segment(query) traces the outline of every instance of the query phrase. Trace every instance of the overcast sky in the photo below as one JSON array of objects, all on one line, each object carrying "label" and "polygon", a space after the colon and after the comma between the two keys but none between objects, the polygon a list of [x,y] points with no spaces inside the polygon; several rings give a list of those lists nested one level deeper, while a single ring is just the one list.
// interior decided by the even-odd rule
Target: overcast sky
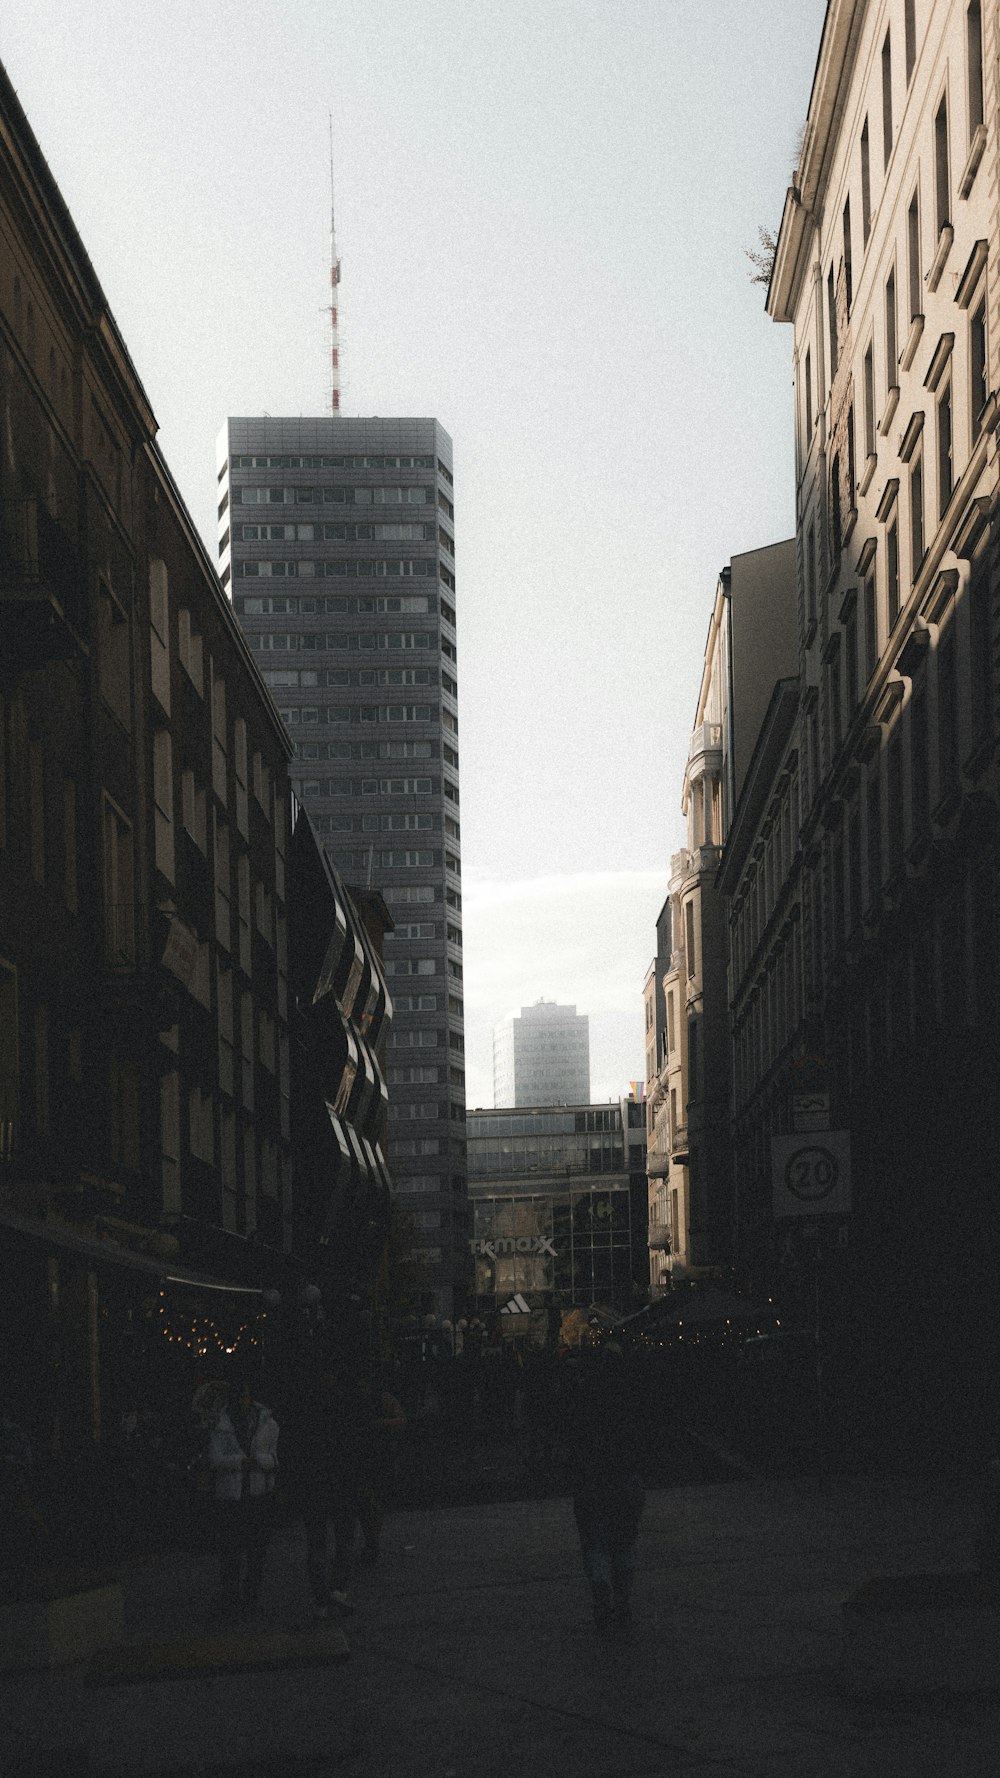
[{"label": "overcast sky", "polygon": [[643,1070],[642,986],[672,853],[682,842],[681,781],[717,572],[732,555],[792,534],[791,332],[768,321],[744,255],[762,224],[776,229],[808,100],[826,0],[238,0],[33,0],[0,22],[0,53],[76,221],[159,420],[162,449],[215,558],[215,437],[227,414],[322,414],[328,407],[329,113],[333,113],[344,414],[437,416],[455,441],[468,1104],[491,1104],[491,1024],[544,995],[590,1013],[593,1097],[613,1097]]}]

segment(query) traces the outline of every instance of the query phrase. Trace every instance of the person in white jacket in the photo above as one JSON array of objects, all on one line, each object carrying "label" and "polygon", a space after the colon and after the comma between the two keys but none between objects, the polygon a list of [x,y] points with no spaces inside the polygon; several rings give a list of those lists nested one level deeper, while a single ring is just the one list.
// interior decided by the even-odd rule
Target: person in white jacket
[{"label": "person in white jacket", "polygon": [[[231,1385],[209,1438],[208,1461],[213,1477],[223,1611],[234,1616],[243,1604],[253,1610],[259,1605],[271,1519],[271,1503],[277,1467],[278,1425],[267,1407],[255,1400],[249,1378],[244,1378],[238,1387]],[[241,1596],[241,1571],[246,1564],[245,1588]]]}]

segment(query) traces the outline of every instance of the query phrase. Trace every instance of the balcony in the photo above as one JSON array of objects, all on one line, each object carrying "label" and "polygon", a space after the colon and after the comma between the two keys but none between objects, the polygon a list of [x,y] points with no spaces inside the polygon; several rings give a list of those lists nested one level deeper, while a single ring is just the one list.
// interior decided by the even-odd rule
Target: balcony
[{"label": "balcony", "polygon": [[648,1237],[648,1245],[651,1250],[669,1253],[671,1245],[670,1227],[667,1223],[651,1220],[649,1224]]},{"label": "balcony", "polygon": [[705,722],[699,725],[692,733],[689,748],[689,762],[712,752],[721,752],[722,742],[722,730],[719,724]]},{"label": "balcony", "polygon": [[688,1160],[689,1148],[688,1126],[684,1125],[678,1125],[674,1132],[671,1147],[672,1158],[675,1162],[683,1164]]},{"label": "balcony", "polygon": [[664,1178],[668,1176],[670,1165],[670,1158],[667,1154],[656,1152],[649,1152],[647,1156],[647,1176],[653,1178]]},{"label": "balcony", "polygon": [[37,499],[5,500],[0,511],[0,646],[6,660],[21,671],[86,651],[86,594],[83,564],[70,536]]}]

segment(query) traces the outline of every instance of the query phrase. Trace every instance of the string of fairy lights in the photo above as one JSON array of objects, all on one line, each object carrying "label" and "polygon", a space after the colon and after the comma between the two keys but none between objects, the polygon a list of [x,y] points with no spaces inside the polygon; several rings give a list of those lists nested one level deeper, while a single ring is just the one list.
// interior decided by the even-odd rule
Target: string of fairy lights
[{"label": "string of fairy lights", "polygon": [[[166,1290],[159,1291],[158,1315],[161,1336],[168,1344],[177,1345],[199,1358],[223,1356],[232,1357],[260,1345],[269,1307],[276,1306],[268,1300],[277,1293],[267,1293],[261,1307],[248,1319],[242,1322],[235,1334],[222,1332],[212,1315],[173,1316],[168,1306]],[[680,1320],[671,1331],[659,1337],[644,1331],[632,1336],[642,1349],[664,1349],[679,1344],[685,1345],[739,1343],[752,1336],[750,1328],[727,1319],[723,1325],[705,1329],[685,1328]],[[758,1337],[781,1329],[781,1320],[774,1316],[769,1325],[753,1329]],[[302,1298],[311,1305],[311,1296],[308,1290]]]},{"label": "string of fairy lights", "polygon": [[170,1345],[178,1345],[200,1358],[223,1356],[233,1357],[250,1347],[258,1347],[261,1337],[261,1324],[267,1317],[267,1308],[262,1308],[250,1319],[242,1323],[235,1335],[222,1333],[211,1315],[193,1315],[180,1320],[173,1317],[167,1305],[165,1290],[159,1292],[159,1320],[161,1337]]}]

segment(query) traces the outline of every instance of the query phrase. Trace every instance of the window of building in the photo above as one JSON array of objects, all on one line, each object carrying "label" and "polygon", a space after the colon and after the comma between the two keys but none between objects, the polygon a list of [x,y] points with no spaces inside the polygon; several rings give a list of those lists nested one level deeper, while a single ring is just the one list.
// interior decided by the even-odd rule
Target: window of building
[{"label": "window of building", "polygon": [[695,920],[693,899],[689,899],[685,905],[686,972],[689,978],[695,977],[698,973],[695,945]]},{"label": "window of building", "polygon": [[845,623],[845,685],[848,722],[852,719],[859,700],[858,669],[858,630],[856,605],[852,604]]},{"label": "window of building", "polygon": [[233,973],[220,965],[217,970],[217,1012],[219,1063],[219,1079],[220,1089],[231,1097],[235,1092],[234,1054]]},{"label": "window of building", "polygon": [[241,853],[237,861],[237,898],[239,957],[241,969],[248,977],[251,972],[251,935],[250,918],[251,910],[250,865],[249,858],[245,853]]},{"label": "window of building", "polygon": [[879,603],[877,603],[877,586],[874,569],[869,570],[863,591],[863,601],[865,601],[865,683],[870,683],[879,662]]},{"label": "window of building", "polygon": [[191,614],[189,610],[182,608],[178,611],[178,658],[198,694],[203,695],[203,657],[202,638],[192,629]]},{"label": "window of building", "polygon": [[907,214],[907,262],[909,305],[911,323],[922,312],[922,278],[920,241],[919,188],[913,193]]},{"label": "window of building", "polygon": [[893,145],[893,112],[891,32],[887,31],[881,54],[882,103],[884,168],[888,167]]},{"label": "window of building", "polygon": [[106,794],[103,801],[103,843],[105,934],[105,954],[110,967],[118,967],[134,964],[135,958],[133,836],[131,824]]},{"label": "window of building", "polygon": [[954,488],[953,422],[951,375],[943,382],[937,401],[938,508],[939,518],[943,518]]},{"label": "window of building", "polygon": [[987,319],[986,297],[983,293],[973,311],[970,320],[970,402],[973,443],[979,438],[982,430],[983,414],[988,398]]},{"label": "window of building", "polygon": [[869,125],[866,115],[860,139],[862,209],[863,246],[867,246],[871,228],[871,192],[870,169]]},{"label": "window of building", "polygon": [[925,554],[923,475],[922,449],[917,448],[912,457],[910,467],[910,530],[911,552],[911,581],[916,579]]},{"label": "window of building", "polygon": [[852,302],[852,239],[850,197],[845,200],[842,222],[843,230],[843,254],[847,308],[849,314]]},{"label": "window of building", "polygon": [[816,621],[816,539],[814,522],[809,522],[806,537],[805,583],[806,607],[806,628],[811,631]]},{"label": "window of building", "polygon": [[907,86],[909,86],[915,65],[916,47],[915,0],[904,0],[904,49],[905,75]]},{"label": "window of building", "polygon": [[270,770],[259,751],[255,751],[252,759],[253,791],[255,799],[269,822],[271,817],[271,802],[272,794]]},{"label": "window of building", "polygon": [[886,396],[897,384],[898,345],[897,340],[897,308],[895,266],[888,273],[885,288],[885,295],[886,379]]},{"label": "window of building", "polygon": [[246,721],[239,716],[234,723],[234,767],[236,814],[236,824],[240,833],[246,840],[249,836],[248,791],[248,746]]},{"label": "window of building", "polygon": [[854,513],[856,506],[856,463],[854,407],[853,402],[848,411],[847,420],[847,472],[846,505],[850,513]]},{"label": "window of building", "polygon": [[973,0],[967,9],[966,22],[968,116],[968,133],[970,144],[977,130],[984,123],[984,99],[982,25],[980,0]]},{"label": "window of building", "polygon": [[174,818],[172,739],[169,730],[162,729],[155,732],[153,743],[154,845],[156,867],[171,884],[175,879]]},{"label": "window of building", "polygon": [[873,458],[876,453],[875,430],[874,354],[874,341],[870,341],[866,350],[863,363],[864,443],[866,458]]},{"label": "window of building", "polygon": [[813,429],[813,402],[811,352],[807,347],[805,356],[804,373],[805,397],[805,432],[807,447],[811,441]]},{"label": "window of building", "polygon": [[101,580],[99,587],[98,671],[101,696],[105,704],[125,728],[131,729],[130,629],[127,612],[105,581]]},{"label": "window of building", "polygon": [[169,605],[168,598],[168,573],[166,565],[161,559],[152,559],[149,566],[150,636],[152,689],[165,714],[170,715]]},{"label": "window of building", "polygon": [[204,788],[198,786],[193,772],[187,769],[181,776],[182,826],[202,854],[207,854],[207,794]]},{"label": "window of building", "polygon": [[140,1166],[139,1101],[138,1074],[134,1064],[124,1062],[113,1050],[108,1057],[107,1076],[107,1118],[109,1142],[109,1156],[114,1166],[135,1172]]},{"label": "window of building", "polygon": [[842,468],[840,453],[834,454],[831,471],[829,498],[829,509],[831,517],[831,531],[832,551],[835,558],[839,556],[842,545],[842,514],[841,481]]},{"label": "window of building", "polygon": [[254,1009],[252,993],[248,990],[243,990],[240,996],[240,1049],[241,1071],[241,1093],[244,1109],[254,1111]]},{"label": "window of building", "polygon": [[215,1152],[214,1137],[214,1101],[212,1095],[195,1086],[189,1091],[189,1143],[192,1156],[207,1165],[213,1165]]},{"label": "window of building", "polygon": [[230,843],[229,827],[215,809],[213,813],[214,831],[213,858],[214,862],[215,912],[216,938],[228,953],[232,947]]},{"label": "window of building", "polygon": [[224,679],[212,673],[212,777],[214,793],[223,804],[227,800],[227,734],[226,711],[226,688]]},{"label": "window of building", "polygon": [[886,527],[886,593],[887,627],[890,634],[899,615],[900,596],[898,534],[898,511],[894,506]]},{"label": "window of building", "polygon": [[947,96],[943,96],[934,119],[934,181],[935,203],[935,227],[938,237],[950,223],[950,182]]},{"label": "window of building", "polygon": [[838,347],[836,305],[835,274],[832,263],[828,275],[827,288],[828,330],[830,369],[830,378],[832,382],[836,374],[838,363]]},{"label": "window of building", "polygon": [[831,747],[831,758],[838,752],[842,742],[843,734],[842,699],[842,682],[840,652],[837,648],[829,662],[828,669],[828,692]]}]

